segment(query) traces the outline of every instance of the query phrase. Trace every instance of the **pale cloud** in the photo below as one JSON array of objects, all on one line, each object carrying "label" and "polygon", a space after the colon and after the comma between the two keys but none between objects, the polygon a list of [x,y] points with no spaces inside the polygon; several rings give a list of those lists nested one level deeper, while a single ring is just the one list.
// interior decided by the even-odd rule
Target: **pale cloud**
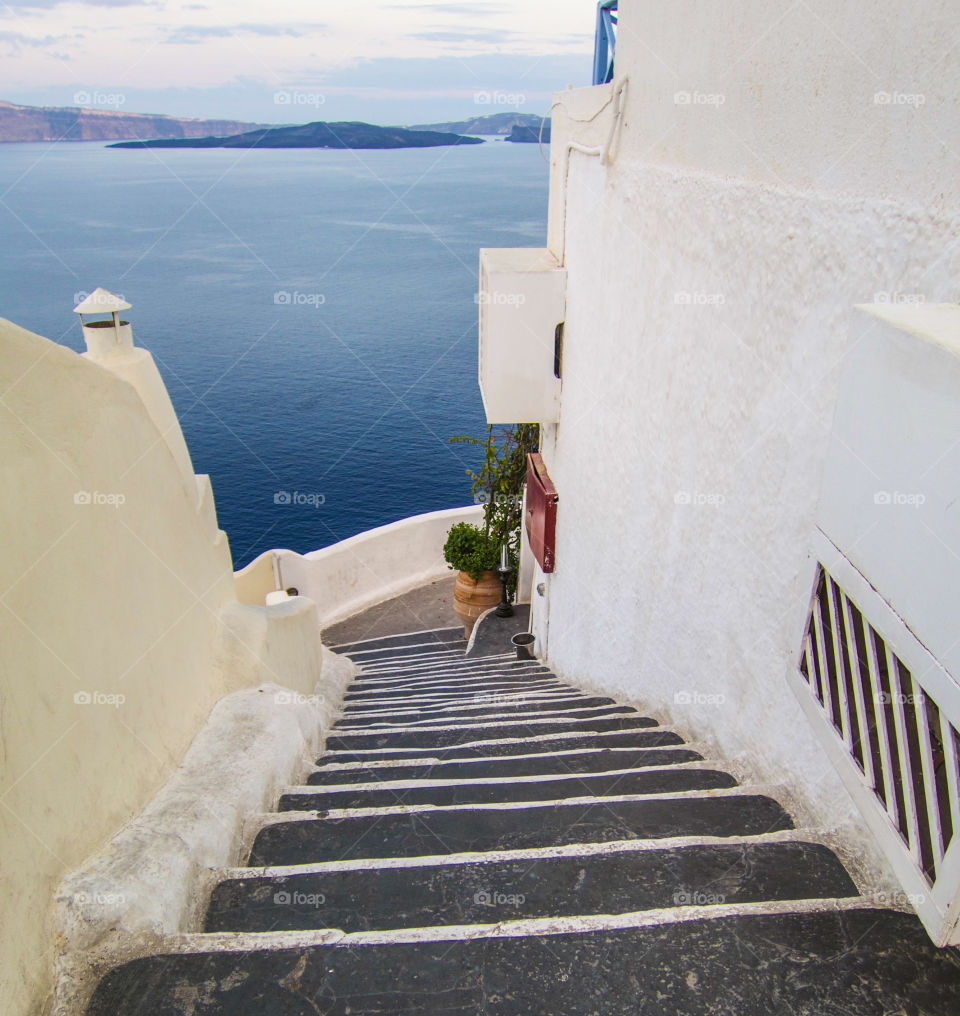
[{"label": "pale cloud", "polygon": [[[11,34],[1,41],[8,52],[0,63],[0,98],[30,103],[50,102],[50,96],[94,89],[124,92],[128,109],[134,109],[129,96],[142,95],[153,110],[162,111],[172,89],[180,95],[247,95],[251,79],[267,94],[321,77],[333,87],[352,88],[359,102],[364,89],[383,89],[383,80],[366,79],[372,69],[400,68],[393,87],[410,97],[407,105],[380,103],[384,119],[395,108],[415,119],[422,114],[413,104],[417,93],[467,96],[482,88],[546,90],[588,80],[595,13],[595,0],[468,0],[464,3],[368,0],[362,5],[300,0],[246,0],[14,0],[0,0],[0,25]],[[532,87],[531,68],[548,69],[555,58],[566,69]],[[200,115],[226,116],[228,112],[205,104]],[[480,66],[484,59],[501,68],[490,76]]]},{"label": "pale cloud", "polygon": [[0,6],[0,11],[6,14],[25,12],[50,10],[66,6],[81,7],[103,7],[125,8],[129,7],[158,8],[163,6],[161,0],[5,0]]},{"label": "pale cloud", "polygon": [[494,3],[465,4],[438,4],[434,3],[418,4],[403,4],[394,4],[395,9],[433,14],[448,14],[460,17],[492,16],[508,12],[510,7]]},{"label": "pale cloud", "polygon": [[321,24],[295,25],[286,23],[274,24],[258,24],[243,23],[230,25],[188,25],[176,27],[169,31],[165,41],[171,44],[198,44],[212,38],[228,38],[241,35],[248,35],[264,37],[281,37],[300,38],[310,35],[325,34],[326,26]]},{"label": "pale cloud", "polygon": [[70,38],[81,38],[80,32],[72,35],[49,35],[41,37],[26,35],[20,32],[6,31],[0,31],[0,45],[5,46],[9,55],[14,55],[20,52],[23,48],[50,49],[57,43]]},{"label": "pale cloud", "polygon": [[435,42],[468,43],[496,43],[503,44],[517,37],[515,33],[496,29],[474,28],[468,28],[460,30],[439,30],[414,33],[410,38]]}]

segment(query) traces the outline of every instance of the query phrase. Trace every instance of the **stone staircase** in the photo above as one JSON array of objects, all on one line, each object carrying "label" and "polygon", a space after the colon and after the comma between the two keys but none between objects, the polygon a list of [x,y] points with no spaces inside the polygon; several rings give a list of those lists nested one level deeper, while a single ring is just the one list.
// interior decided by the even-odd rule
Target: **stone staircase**
[{"label": "stone staircase", "polygon": [[246,869],[225,871],[210,900],[204,932],[179,937],[166,953],[128,962],[103,978],[88,1008],[89,1016],[342,1016],[529,1014],[734,1014],[850,1016],[960,1012],[960,962],[956,951],[933,949],[916,918],[862,896],[834,853],[814,835],[797,829],[777,800],[751,789],[635,709],[564,684],[536,661],[521,663],[507,655],[466,658],[460,629],[441,629],[339,646],[362,667],[307,784],[283,792],[275,814],[261,816]]}]

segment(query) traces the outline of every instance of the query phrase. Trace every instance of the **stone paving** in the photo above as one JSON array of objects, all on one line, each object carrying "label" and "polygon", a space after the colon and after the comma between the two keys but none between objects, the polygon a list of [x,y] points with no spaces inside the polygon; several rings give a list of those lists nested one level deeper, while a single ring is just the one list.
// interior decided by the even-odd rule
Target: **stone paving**
[{"label": "stone paving", "polygon": [[168,951],[120,966],[101,980],[87,1016],[418,1016],[690,1014],[880,1016],[893,1013],[938,1016],[960,1012],[960,964],[956,950],[935,950],[916,918],[862,896],[839,860],[814,831],[796,829],[790,815],[764,789],[741,785],[722,765],[632,708],[564,683],[536,661],[518,662],[510,649],[467,658],[460,627],[370,636],[403,616],[405,606],[339,629],[351,639],[337,647],[361,667],[323,752],[302,786],[285,789],[274,813],[261,816],[246,868],[224,871],[208,905],[204,930],[179,938]]}]

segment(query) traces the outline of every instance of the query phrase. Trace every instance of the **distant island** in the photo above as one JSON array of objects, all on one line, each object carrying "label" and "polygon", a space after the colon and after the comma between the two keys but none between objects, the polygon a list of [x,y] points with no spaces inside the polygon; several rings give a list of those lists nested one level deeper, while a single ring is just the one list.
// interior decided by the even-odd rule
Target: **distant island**
[{"label": "distant island", "polygon": [[96,141],[117,142],[110,147],[271,148],[386,148],[429,147],[482,143],[484,137],[498,137],[511,142],[538,142],[543,123],[543,143],[550,141],[550,120],[532,113],[500,112],[444,123],[384,127],[360,122],[275,125],[241,121],[175,117],[167,115],[120,112],[115,109],[76,107],[35,107],[0,101],[0,142]]},{"label": "distant island", "polygon": [[378,126],[361,122],[343,122],[329,123],[320,121],[302,125],[264,128],[223,137],[210,136],[198,138],[167,138],[118,142],[108,146],[112,148],[256,148],[280,149],[303,148],[347,149],[381,149],[439,147],[464,144],[468,145],[484,143],[482,138],[464,136],[449,132]]},{"label": "distant island", "polygon": [[262,126],[256,123],[228,120],[208,120],[75,107],[32,107],[0,101],[0,142],[101,141],[154,137],[187,138],[215,135],[233,135]]},{"label": "distant island", "polygon": [[[522,138],[512,136],[516,127],[531,129],[538,137],[543,119],[540,115],[516,112],[502,112],[479,116],[464,120],[451,122],[415,125],[411,126],[411,130],[428,130],[455,133],[464,135],[501,136],[509,140],[526,140]],[[544,126],[544,140],[548,138],[550,121],[548,117]]]},{"label": "distant island", "polygon": [[529,143],[541,143],[548,144],[550,140],[550,124],[548,120],[542,125],[514,125],[506,139],[508,142]]}]

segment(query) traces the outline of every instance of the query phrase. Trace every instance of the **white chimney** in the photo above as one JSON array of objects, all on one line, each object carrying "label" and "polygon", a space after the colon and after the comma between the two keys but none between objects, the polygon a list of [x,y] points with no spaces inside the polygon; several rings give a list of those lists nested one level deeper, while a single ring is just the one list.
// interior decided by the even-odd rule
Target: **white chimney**
[{"label": "white chimney", "polygon": [[[121,297],[112,293],[99,286],[73,309],[80,317],[84,339],[91,358],[100,361],[107,358],[131,354],[133,348],[132,331],[129,322],[120,319],[120,312],[131,309],[131,305]],[[100,320],[84,321],[84,314],[89,315],[96,314],[101,315]]]},{"label": "white chimney", "polygon": [[[132,307],[127,301],[103,288],[97,288],[73,309],[80,317],[87,352],[83,355],[131,384],[137,391],[146,409],[181,470],[186,485],[193,497],[197,497],[198,489],[190,455],[171,400],[151,354],[146,348],[134,347],[130,322],[120,318],[120,313]],[[98,320],[84,321],[84,315],[101,315]]]}]

